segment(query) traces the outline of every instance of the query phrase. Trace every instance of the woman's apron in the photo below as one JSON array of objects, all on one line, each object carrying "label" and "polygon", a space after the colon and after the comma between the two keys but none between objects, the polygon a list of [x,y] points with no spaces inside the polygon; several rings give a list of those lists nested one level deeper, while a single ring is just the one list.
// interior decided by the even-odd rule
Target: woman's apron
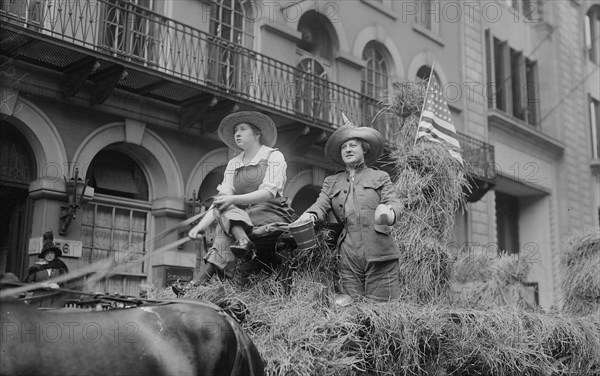
[{"label": "woman's apron", "polygon": [[[220,214],[219,219],[225,232],[229,235],[231,226],[233,224],[241,225],[247,234],[251,234],[253,227],[257,227],[273,223],[290,223],[294,221],[295,215],[293,209],[289,206],[287,198],[279,196],[256,204],[231,206]],[[271,153],[270,153],[255,165],[245,166],[236,169],[234,177],[234,186],[236,194],[244,194],[257,191],[259,187],[263,182],[268,166],[268,159]]]},{"label": "woman's apron", "polygon": [[[204,259],[218,267],[218,269],[228,277],[233,278],[235,267],[237,260],[228,247],[233,241],[230,230],[232,225],[240,225],[249,236],[252,232],[253,228],[273,223],[290,223],[294,221],[296,216],[293,210],[289,205],[285,197],[278,196],[270,200],[250,205],[232,205],[217,215],[219,224],[216,231],[214,241],[212,245]],[[263,181],[268,165],[269,154],[265,158],[259,161],[257,165],[245,166],[237,169],[234,176],[234,186],[236,194],[244,194],[256,191]]]}]

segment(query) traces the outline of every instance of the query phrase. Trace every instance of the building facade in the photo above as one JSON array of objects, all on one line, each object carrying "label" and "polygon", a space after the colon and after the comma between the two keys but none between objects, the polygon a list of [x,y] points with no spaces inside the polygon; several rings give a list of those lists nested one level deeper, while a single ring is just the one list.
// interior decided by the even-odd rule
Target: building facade
[{"label": "building facade", "polygon": [[537,291],[539,303],[542,307],[560,306],[561,256],[570,235],[583,229],[599,231],[598,218],[599,200],[597,138],[597,99],[600,86],[597,53],[598,40],[597,5],[590,1],[479,1],[479,12],[473,12],[473,22],[465,21],[464,38],[465,44],[464,65],[467,82],[484,82],[486,90],[468,106],[467,133],[477,135],[494,145],[497,177],[494,188],[479,201],[471,204],[469,240],[477,244],[494,241],[494,248],[518,254],[530,265],[529,279]]},{"label": "building facade", "polygon": [[[63,258],[72,270],[82,268],[111,257],[119,266],[118,272],[96,289],[137,295],[139,283],[149,282],[162,287],[177,277],[189,278],[197,263],[196,254],[204,245],[192,242],[149,258],[153,251],[185,235],[169,229],[200,209],[214,193],[231,153],[214,133],[222,117],[236,110],[256,110],[272,115],[280,131],[276,146],[284,152],[289,165],[285,192],[299,212],[315,199],[324,177],[336,168],[322,158],[324,142],[341,123],[342,110],[353,122],[373,126],[390,138],[395,124],[375,117],[391,84],[427,78],[434,62],[462,144],[474,187],[466,213],[457,215],[456,244],[492,254],[504,250],[532,260],[531,282],[536,285],[542,307],[559,302],[559,254],[570,231],[587,226],[597,226],[600,197],[598,162],[598,6],[586,1],[397,1],[385,0],[272,2],[244,0],[43,0],[2,1],[0,41],[2,60],[0,182],[3,205],[0,266],[21,276],[36,257],[42,232],[52,229],[65,251]],[[74,215],[66,192],[76,189],[75,173],[89,182],[84,192],[71,194],[71,203],[83,202]]]}]

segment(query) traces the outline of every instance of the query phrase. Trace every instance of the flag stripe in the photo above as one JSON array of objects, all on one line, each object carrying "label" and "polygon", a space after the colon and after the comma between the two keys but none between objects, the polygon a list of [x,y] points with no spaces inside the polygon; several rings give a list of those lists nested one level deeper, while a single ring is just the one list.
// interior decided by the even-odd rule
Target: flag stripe
[{"label": "flag stripe", "polygon": [[435,127],[437,128],[446,130],[445,134],[446,133],[452,136],[456,136],[455,128],[452,123],[446,121],[437,116],[436,115],[436,114],[430,111],[424,110],[422,114],[422,117],[431,119],[440,127]]},{"label": "flag stripe", "polygon": [[436,123],[432,123],[430,119],[425,119],[424,117],[419,125],[419,132],[425,131],[434,135],[434,137],[438,138],[450,144],[454,147],[460,149],[460,146],[457,140],[446,130],[442,128],[438,127]]},{"label": "flag stripe", "polygon": [[463,157],[460,154],[460,145],[458,141],[456,131],[452,121],[451,114],[448,105],[444,99],[438,82],[432,68],[429,85],[426,94],[422,113],[418,124],[416,140],[422,139],[445,144],[451,156],[464,165]]},{"label": "flag stripe", "polygon": [[457,152],[453,150],[448,150],[451,156],[458,160],[461,164],[464,164],[464,161],[461,155]]}]

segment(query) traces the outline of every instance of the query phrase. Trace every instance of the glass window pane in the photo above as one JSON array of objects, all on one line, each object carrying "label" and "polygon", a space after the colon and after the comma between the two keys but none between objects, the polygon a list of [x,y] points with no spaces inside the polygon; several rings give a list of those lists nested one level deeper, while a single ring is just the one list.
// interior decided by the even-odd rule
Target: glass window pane
[{"label": "glass window pane", "polygon": [[93,246],[93,227],[89,226],[82,226],[82,231],[81,235],[82,247],[85,248],[92,248]]},{"label": "glass window pane", "polygon": [[223,11],[222,20],[221,20],[224,25],[230,25],[232,24],[231,17],[231,11],[227,10],[224,9]]},{"label": "glass window pane", "polygon": [[129,231],[119,230],[114,230],[113,237],[113,249],[116,250],[121,250],[127,248],[129,243]]},{"label": "glass window pane", "polygon": [[97,207],[97,211],[95,221],[94,225],[98,226],[107,227],[112,227],[112,207],[102,206],[98,205]]},{"label": "glass window pane", "polygon": [[145,231],[146,227],[146,221],[147,213],[134,211],[132,217],[132,224],[131,229],[135,231]]},{"label": "glass window pane", "polygon": [[120,208],[116,208],[115,211],[115,219],[114,217],[115,223],[114,228],[123,229],[129,229],[130,225],[130,210]]},{"label": "glass window pane", "polygon": [[96,206],[94,205],[85,205],[83,206],[82,215],[82,224],[87,225],[93,225],[94,210]]},{"label": "glass window pane", "polygon": [[220,37],[227,40],[231,41],[230,37],[231,35],[231,30],[229,26],[222,26],[222,29]]},{"label": "glass window pane", "polygon": [[94,231],[93,244],[94,248],[105,250],[111,250],[111,229],[96,227]]},{"label": "glass window pane", "polygon": [[243,29],[243,24],[244,18],[243,14],[239,13],[235,13],[234,18],[234,27],[241,30]]}]

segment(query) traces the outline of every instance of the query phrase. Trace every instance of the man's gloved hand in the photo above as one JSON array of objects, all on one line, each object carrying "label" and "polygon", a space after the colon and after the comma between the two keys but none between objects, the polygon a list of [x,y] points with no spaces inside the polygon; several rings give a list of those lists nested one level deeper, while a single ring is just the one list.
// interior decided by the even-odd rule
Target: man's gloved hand
[{"label": "man's gloved hand", "polygon": [[380,204],[376,207],[374,218],[375,224],[380,225],[392,225],[395,221],[395,214],[389,205]]}]

